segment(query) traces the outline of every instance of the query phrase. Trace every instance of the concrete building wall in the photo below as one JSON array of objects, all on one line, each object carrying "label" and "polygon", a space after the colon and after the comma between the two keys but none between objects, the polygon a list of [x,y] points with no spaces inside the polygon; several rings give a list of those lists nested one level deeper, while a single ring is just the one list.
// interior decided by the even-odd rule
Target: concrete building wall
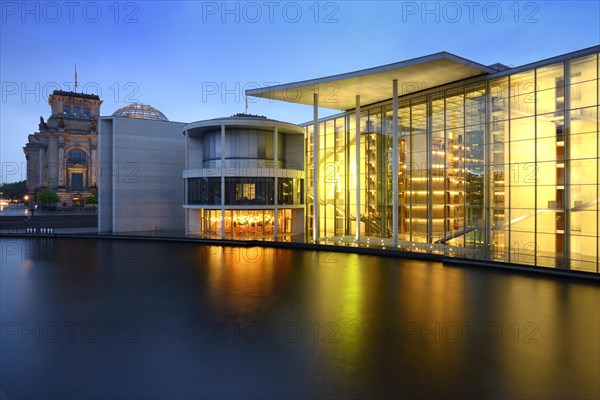
[{"label": "concrete building wall", "polygon": [[109,118],[99,120],[99,129],[102,133],[102,140],[99,141],[99,169],[98,210],[98,228],[100,232],[112,232],[113,193],[114,192],[113,185],[112,169],[113,161],[113,120]]},{"label": "concrete building wall", "polygon": [[[185,138],[182,134],[183,123],[118,117],[102,117],[99,137],[101,181],[99,199],[99,229],[103,231],[122,232],[162,230],[184,232],[185,226],[184,211],[181,206],[184,200],[184,184],[181,174],[185,164]],[[112,157],[108,155],[112,150]]]}]

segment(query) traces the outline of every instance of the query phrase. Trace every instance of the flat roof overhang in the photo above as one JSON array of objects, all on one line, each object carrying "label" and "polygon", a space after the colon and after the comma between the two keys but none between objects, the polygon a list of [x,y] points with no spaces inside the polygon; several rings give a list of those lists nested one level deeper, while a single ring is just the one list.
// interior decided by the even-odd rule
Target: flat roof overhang
[{"label": "flat roof overhang", "polygon": [[446,52],[440,52],[434,54],[387,65],[326,77],[279,85],[247,90],[245,95],[250,96],[310,105],[314,104],[314,92],[319,94],[318,106],[340,110],[348,110],[356,108],[356,95],[360,95],[360,105],[372,104],[392,98],[392,80],[398,80],[398,92],[400,96],[406,94],[484,74],[490,74],[498,71]]}]

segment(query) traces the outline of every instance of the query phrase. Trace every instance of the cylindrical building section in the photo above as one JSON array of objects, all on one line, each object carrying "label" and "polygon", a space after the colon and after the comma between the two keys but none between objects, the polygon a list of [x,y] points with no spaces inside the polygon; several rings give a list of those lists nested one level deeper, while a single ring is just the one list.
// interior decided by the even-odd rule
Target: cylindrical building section
[{"label": "cylindrical building section", "polygon": [[304,239],[304,129],[296,125],[247,114],[238,114],[231,117],[194,122],[185,126],[183,132],[186,137],[186,168],[183,173],[185,183],[186,235],[216,238],[239,239],[259,238],[268,240],[273,239],[288,241]]}]

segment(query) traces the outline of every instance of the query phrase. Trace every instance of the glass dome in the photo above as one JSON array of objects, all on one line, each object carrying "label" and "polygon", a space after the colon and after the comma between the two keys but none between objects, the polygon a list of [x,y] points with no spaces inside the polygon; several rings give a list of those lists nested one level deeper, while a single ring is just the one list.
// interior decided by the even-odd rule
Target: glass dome
[{"label": "glass dome", "polygon": [[157,109],[149,105],[138,103],[134,103],[123,107],[114,112],[112,116],[154,120],[169,121],[167,117],[163,113]]}]

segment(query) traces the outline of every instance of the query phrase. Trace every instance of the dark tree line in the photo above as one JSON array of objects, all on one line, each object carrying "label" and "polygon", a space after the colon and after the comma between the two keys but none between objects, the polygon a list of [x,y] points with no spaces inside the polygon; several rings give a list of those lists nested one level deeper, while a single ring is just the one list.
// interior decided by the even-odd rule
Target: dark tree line
[{"label": "dark tree line", "polygon": [[27,192],[26,182],[24,179],[23,181],[11,183],[5,183],[0,185],[0,192],[2,192],[2,195],[0,195],[2,198],[11,199],[22,199]]}]

